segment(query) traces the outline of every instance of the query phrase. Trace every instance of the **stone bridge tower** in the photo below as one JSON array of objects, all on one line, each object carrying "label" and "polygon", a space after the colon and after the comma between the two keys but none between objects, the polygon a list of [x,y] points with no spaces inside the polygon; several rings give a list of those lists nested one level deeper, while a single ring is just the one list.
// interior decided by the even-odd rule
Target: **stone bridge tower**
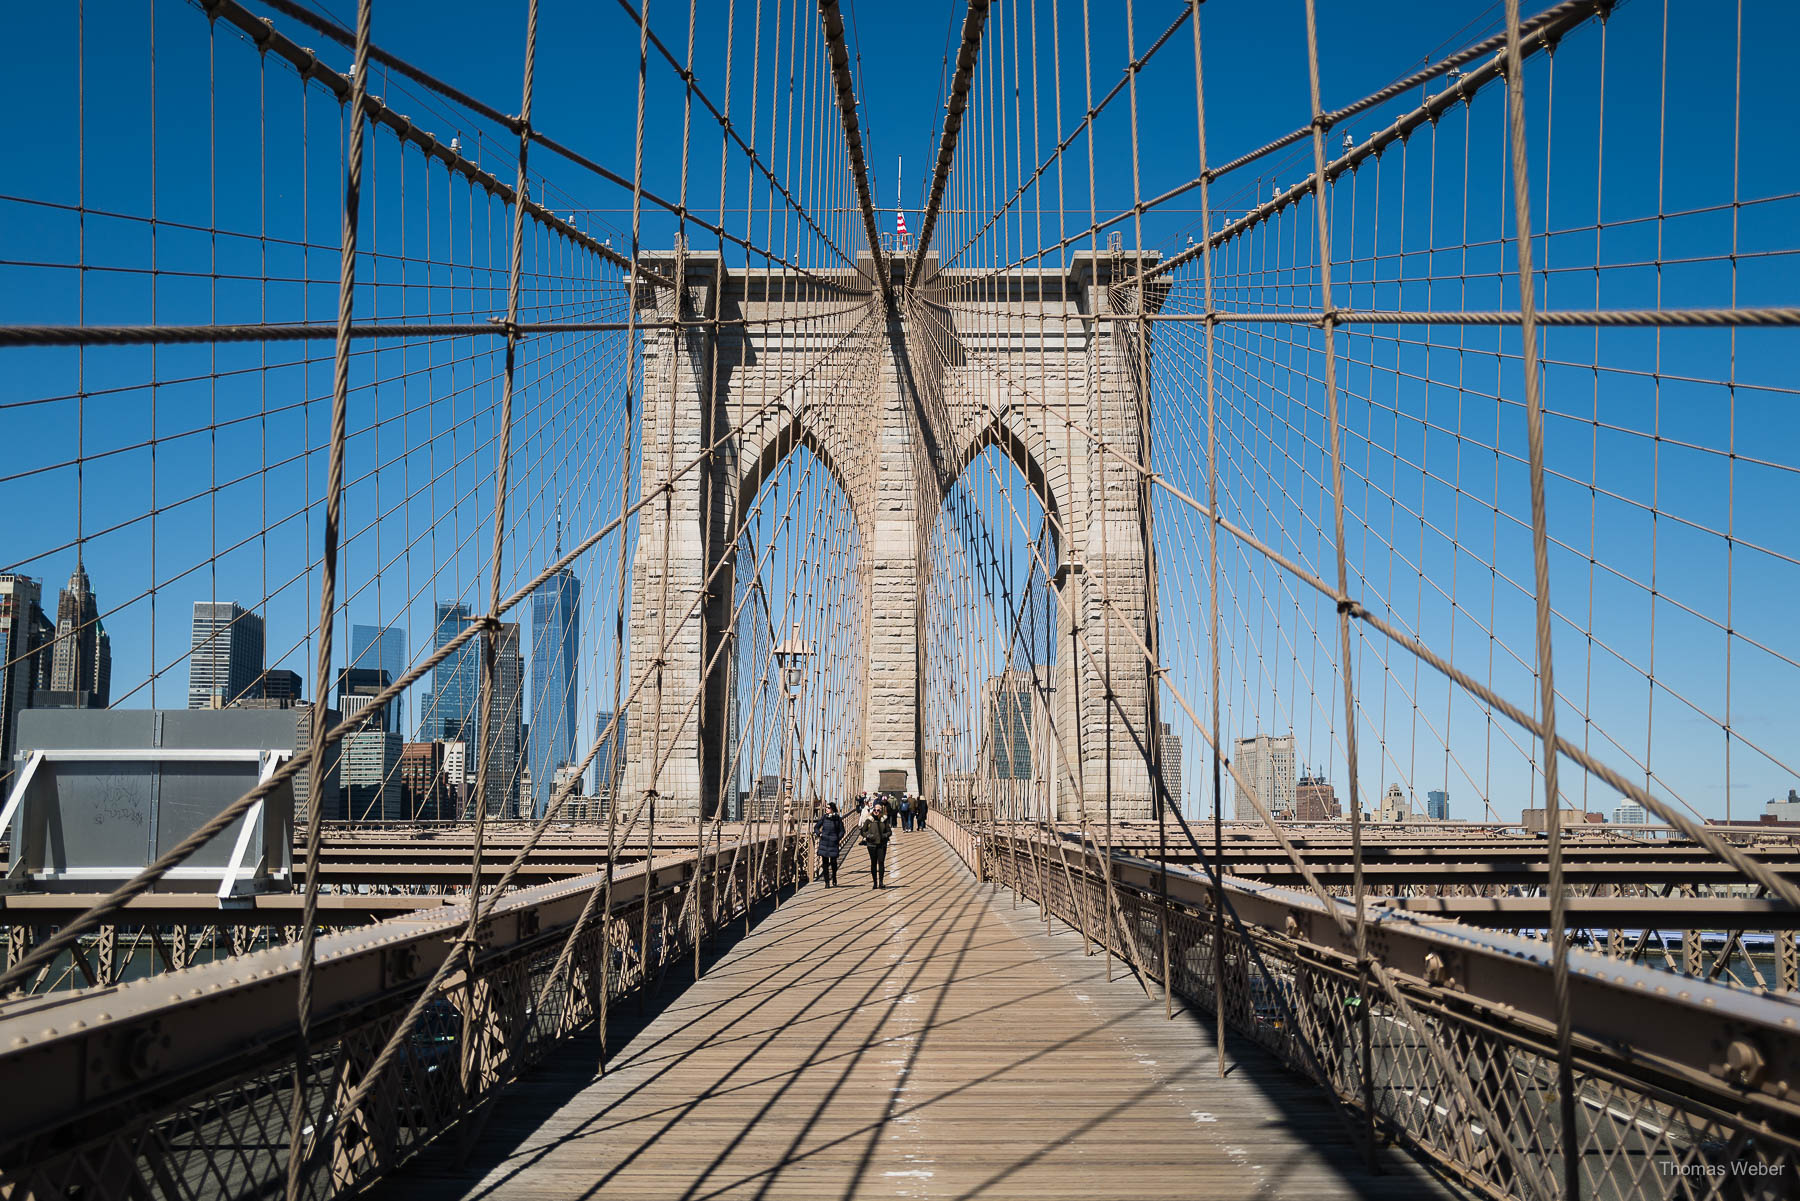
[{"label": "stone bridge tower", "polygon": [[[763,483],[800,446],[812,451],[843,487],[859,532],[867,675],[860,750],[862,786],[873,791],[884,773],[903,773],[909,792],[925,788],[920,686],[924,671],[920,605],[930,530],[955,480],[983,449],[998,447],[1015,462],[1050,514],[1058,559],[1056,692],[1046,735],[1056,810],[1069,819],[1110,805],[1117,818],[1151,817],[1155,703],[1142,645],[1149,637],[1147,483],[1134,465],[1149,461],[1148,409],[1136,324],[1106,315],[1135,311],[1136,293],[1117,284],[1135,270],[1135,259],[1084,253],[1065,272],[1028,270],[966,280],[949,271],[913,295],[900,288],[905,262],[895,259],[896,312],[866,299],[867,281],[848,271],[810,279],[783,271],[725,271],[714,251],[684,255],[684,294],[646,283],[639,291],[640,320],[666,322],[679,311],[686,325],[653,327],[643,337],[641,489],[629,628],[631,679],[653,666],[631,710],[624,789],[632,799],[655,787],[659,815],[680,821],[715,814],[725,770],[737,523]],[[672,254],[647,265],[667,280],[679,269]],[[861,296],[868,308],[831,322],[822,318],[854,308]]]}]

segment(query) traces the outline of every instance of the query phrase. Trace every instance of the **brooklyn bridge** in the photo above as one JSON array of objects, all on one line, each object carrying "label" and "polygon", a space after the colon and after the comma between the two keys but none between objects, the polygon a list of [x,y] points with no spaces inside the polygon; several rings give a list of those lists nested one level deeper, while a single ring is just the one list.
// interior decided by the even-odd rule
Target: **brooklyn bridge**
[{"label": "brooklyn bridge", "polygon": [[1791,1198],[1800,1185],[1800,633],[1800,379],[1800,167],[1787,84],[1800,16],[1763,0],[1585,0],[1373,9],[1311,0],[953,0],[946,12],[829,0],[416,5],[404,0],[55,0],[5,11],[8,176],[0,196],[0,1196],[22,1199],[793,1197]]}]

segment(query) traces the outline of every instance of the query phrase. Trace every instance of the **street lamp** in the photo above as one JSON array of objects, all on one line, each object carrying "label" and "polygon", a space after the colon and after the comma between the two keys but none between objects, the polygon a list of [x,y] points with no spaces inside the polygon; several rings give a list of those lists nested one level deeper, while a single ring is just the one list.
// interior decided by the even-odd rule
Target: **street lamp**
[{"label": "street lamp", "polygon": [[947,722],[940,732],[944,742],[944,749],[941,753],[942,764],[939,770],[939,786],[945,793],[950,793],[953,804],[952,812],[961,820],[966,820],[966,814],[962,813],[960,807],[953,805],[956,799],[952,790],[945,786],[948,774],[947,766],[951,756],[951,747],[960,732],[953,723]]},{"label": "street lamp", "polygon": [[774,649],[773,656],[782,677],[783,695],[787,704],[788,718],[783,741],[783,757],[781,790],[784,822],[791,812],[794,773],[792,769],[792,738],[795,730],[798,695],[804,683],[806,661],[814,652],[813,645],[800,639],[800,625],[797,621],[792,627],[791,637]]}]

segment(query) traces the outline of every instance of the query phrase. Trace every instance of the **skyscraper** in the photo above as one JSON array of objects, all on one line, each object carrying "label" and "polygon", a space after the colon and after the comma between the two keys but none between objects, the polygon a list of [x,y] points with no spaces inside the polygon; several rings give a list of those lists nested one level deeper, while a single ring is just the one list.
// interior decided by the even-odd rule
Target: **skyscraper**
[{"label": "skyscraper", "polygon": [[576,701],[578,662],[580,582],[572,572],[566,569],[553,573],[532,596],[532,631],[530,751],[533,785],[532,814],[541,818],[549,802],[557,770],[576,761]]},{"label": "skyscraper", "polygon": [[343,740],[341,780],[348,821],[402,820],[407,816],[404,784],[400,776],[400,763],[404,745],[399,735],[373,725],[347,734]]},{"label": "skyscraper", "polygon": [[758,779],[747,811],[744,815],[744,820],[767,821],[778,819],[781,815],[780,797],[781,791],[781,776],[777,774],[763,774]]},{"label": "skyscraper", "polygon": [[[348,718],[356,718],[368,709],[375,697],[388,688],[391,681],[386,669],[363,667],[353,667],[339,672],[337,686],[339,710]],[[383,730],[395,733],[399,732],[391,712],[384,712],[374,725]]]},{"label": "skyscraper", "polygon": [[[496,660],[494,690],[494,716],[497,766],[504,796],[508,804],[519,800],[519,777],[524,751],[522,740],[524,732],[523,711],[525,666],[522,653],[521,628],[516,622],[501,625]],[[517,805],[519,811],[530,812],[529,803]]]},{"label": "skyscraper", "polygon": [[[610,796],[614,794],[623,775],[625,744],[625,722],[619,721],[601,746],[595,758],[592,794],[596,796]],[[598,741],[606,732],[606,726],[614,720],[613,712],[601,712],[596,715],[595,737]]]},{"label": "skyscraper", "polygon": [[1024,670],[1010,669],[1000,675],[988,678],[984,686],[988,731],[987,758],[990,778],[1004,780],[1030,780],[1033,776],[1031,737],[1034,706],[1031,674]]},{"label": "skyscraper", "polygon": [[[351,648],[350,667],[386,671],[390,682],[400,680],[408,665],[407,640],[405,630],[400,628],[353,624],[351,631]],[[405,723],[404,695],[389,702],[386,729],[404,733],[408,728]]]},{"label": "skyscraper", "polygon": [[[336,746],[328,749],[326,767],[315,774],[310,763],[298,771],[294,779],[295,821],[303,825],[309,822],[313,797],[312,783],[315,777],[319,780],[318,798],[321,820],[342,820],[345,815],[340,770],[344,755],[344,745],[341,740]],[[315,711],[320,714],[319,720],[329,729],[340,723],[341,714],[328,708],[321,710],[314,704],[298,706],[296,720],[295,747],[310,747]]]},{"label": "skyscraper", "polygon": [[574,802],[581,792],[582,779],[574,764],[566,764],[558,769],[552,782],[551,794],[553,799],[556,794],[566,790],[569,794],[562,811],[564,817],[574,817]]},{"label": "skyscraper", "polygon": [[262,617],[230,601],[216,602],[198,601],[194,603],[189,671],[188,709],[204,709],[219,706],[257,694],[264,665],[264,623]]},{"label": "skyscraper", "polygon": [[1320,775],[1309,774],[1301,776],[1296,787],[1296,819],[1300,821],[1324,821],[1340,819],[1343,815],[1333,785]]},{"label": "skyscraper", "polygon": [[9,779],[13,766],[17,713],[30,705],[41,678],[47,683],[49,670],[41,665],[48,657],[47,648],[54,631],[42,611],[38,581],[21,575],[0,574],[0,779]]},{"label": "skyscraper", "polygon": [[417,821],[453,820],[458,816],[454,802],[455,793],[446,769],[446,744],[442,742],[411,742],[403,745],[399,762],[399,774],[404,798],[403,815],[406,820]]},{"label": "skyscraper", "polygon": [[[478,638],[467,643],[432,669],[432,685],[419,728],[419,740],[472,740],[478,717],[479,678],[482,649]],[[436,604],[436,622],[434,630],[434,649],[442,649],[468,624],[470,613],[467,604],[441,601]]]},{"label": "skyscraper", "polygon": [[1439,790],[1428,790],[1427,797],[1426,816],[1432,820],[1443,821],[1449,820],[1449,799],[1447,791]]},{"label": "skyscraper", "polygon": [[1169,804],[1178,811],[1182,803],[1182,761],[1183,749],[1181,736],[1172,730],[1170,723],[1163,721],[1160,725],[1159,746],[1159,757],[1160,767],[1167,790]]},{"label": "skyscraper", "polygon": [[50,689],[74,694],[87,693],[92,707],[105,708],[109,701],[111,662],[110,639],[99,618],[96,599],[83,565],[79,560],[68,584],[59,595],[55,641],[51,659]]},{"label": "skyscraper", "polygon": [[1413,817],[1410,799],[1398,783],[1389,785],[1383,795],[1374,819],[1379,822],[1405,822]]},{"label": "skyscraper", "polygon": [[[1236,765],[1263,803],[1277,819],[1292,819],[1296,811],[1295,741],[1293,733],[1281,736],[1259,735],[1238,739],[1236,745]],[[1260,816],[1234,780],[1234,817],[1238,820],[1260,820]]]},{"label": "skyscraper", "polygon": [[469,804],[473,794],[474,769],[467,756],[467,744],[461,741],[442,742],[444,749],[444,771],[450,787],[450,807],[444,818],[450,820],[461,820],[469,816]]},{"label": "skyscraper", "polygon": [[[489,759],[483,796],[489,816],[511,816],[518,812],[521,759],[523,661],[520,648],[520,626],[516,623],[502,623],[498,632],[494,670]],[[469,728],[477,740],[481,730],[478,685]]]},{"label": "skyscraper", "polygon": [[1045,770],[1051,752],[1049,739],[1051,690],[1046,669],[1016,668],[987,679],[983,685],[984,732],[978,771],[981,803],[995,805],[995,813],[1019,819],[1035,816],[1048,801],[1049,772]]},{"label": "skyscraper", "polygon": [[260,683],[260,689],[263,699],[280,702],[285,702],[291,705],[300,703],[303,699],[303,682],[301,676],[295,671],[283,669],[273,669],[263,673]]},{"label": "skyscraper", "polygon": [[[521,758],[523,670],[519,625],[507,622],[499,627],[495,659],[491,739],[486,794],[489,815],[515,814]],[[484,639],[476,635],[432,670],[433,688],[427,695],[417,740],[466,744],[465,760],[470,777],[478,773],[481,718],[481,678],[485,649]],[[438,601],[433,646],[442,649],[470,624],[471,616],[467,604]]]}]

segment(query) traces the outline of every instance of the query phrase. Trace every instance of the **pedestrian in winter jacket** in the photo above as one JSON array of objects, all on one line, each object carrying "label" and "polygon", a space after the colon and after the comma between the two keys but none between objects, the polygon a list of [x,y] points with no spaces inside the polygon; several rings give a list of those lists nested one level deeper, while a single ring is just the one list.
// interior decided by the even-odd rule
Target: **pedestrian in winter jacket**
[{"label": "pedestrian in winter jacket", "polygon": [[891,830],[885,806],[877,800],[871,807],[859,830],[864,845],[868,848],[872,883],[875,888],[885,888],[885,864]]},{"label": "pedestrian in winter jacket", "polygon": [[819,818],[814,829],[815,842],[821,865],[821,874],[827,887],[835,887],[837,883],[837,873],[845,827],[834,802],[827,802],[827,812]]}]

